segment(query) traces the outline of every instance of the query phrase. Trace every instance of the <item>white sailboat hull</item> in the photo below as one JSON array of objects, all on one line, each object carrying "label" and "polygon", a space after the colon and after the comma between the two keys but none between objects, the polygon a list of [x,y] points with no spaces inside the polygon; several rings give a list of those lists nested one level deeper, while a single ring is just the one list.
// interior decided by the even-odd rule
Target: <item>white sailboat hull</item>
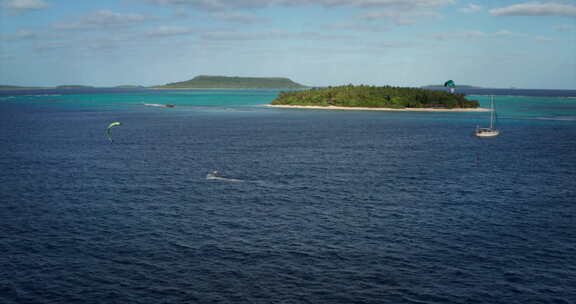
[{"label": "white sailboat hull", "polygon": [[497,130],[477,130],[475,134],[478,137],[493,137],[498,136],[500,132]]},{"label": "white sailboat hull", "polygon": [[488,137],[494,137],[499,135],[500,134],[499,130],[498,130],[494,128],[495,112],[493,96],[491,96],[490,99],[491,109],[490,122],[490,126],[486,128],[481,128],[477,126],[475,133],[476,136],[485,138]]}]

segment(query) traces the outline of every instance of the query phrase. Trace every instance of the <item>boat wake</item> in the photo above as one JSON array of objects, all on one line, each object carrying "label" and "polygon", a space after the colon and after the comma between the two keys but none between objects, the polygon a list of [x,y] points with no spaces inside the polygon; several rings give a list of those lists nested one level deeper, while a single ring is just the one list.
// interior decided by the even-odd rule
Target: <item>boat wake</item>
[{"label": "boat wake", "polygon": [[212,173],[208,173],[206,177],[207,180],[216,180],[230,182],[243,182],[243,180],[230,178],[227,178],[219,176],[217,171],[213,171]]},{"label": "boat wake", "polygon": [[539,120],[544,120],[561,121],[576,121],[576,117],[574,116],[559,116],[557,117],[538,117],[534,119]]},{"label": "boat wake", "polygon": [[288,190],[298,188],[306,188],[307,185],[302,184],[298,183],[286,182],[276,182],[264,180],[246,180],[231,178],[223,177],[219,175],[218,171],[214,171],[207,174],[205,179],[215,181],[243,183],[249,185],[258,187],[274,189],[283,190]]},{"label": "boat wake", "polygon": [[174,105],[172,104],[154,104],[144,103],[144,106],[155,107],[174,107]]}]

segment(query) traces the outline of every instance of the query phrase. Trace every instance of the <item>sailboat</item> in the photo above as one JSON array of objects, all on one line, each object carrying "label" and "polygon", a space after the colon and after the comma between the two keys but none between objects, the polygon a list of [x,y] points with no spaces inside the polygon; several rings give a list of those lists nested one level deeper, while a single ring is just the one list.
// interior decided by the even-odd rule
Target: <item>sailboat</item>
[{"label": "sailboat", "polygon": [[478,137],[493,137],[498,136],[500,132],[494,126],[495,116],[496,114],[494,106],[494,99],[492,95],[490,98],[491,111],[490,122],[490,126],[487,128],[480,128],[478,125],[474,134]]}]

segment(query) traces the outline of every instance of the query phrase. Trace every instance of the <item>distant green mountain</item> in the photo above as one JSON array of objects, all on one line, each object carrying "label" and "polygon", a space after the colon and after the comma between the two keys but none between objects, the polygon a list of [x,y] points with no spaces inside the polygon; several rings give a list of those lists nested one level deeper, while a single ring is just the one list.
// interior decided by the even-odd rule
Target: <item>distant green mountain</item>
[{"label": "distant green mountain", "polygon": [[27,89],[44,89],[41,87],[33,87],[23,86],[5,85],[0,85],[0,90],[10,90]]},{"label": "distant green mountain", "polygon": [[68,89],[85,88],[94,88],[93,86],[79,85],[60,85],[55,88],[60,89]]},{"label": "distant green mountain", "polygon": [[238,77],[216,76],[211,76],[201,75],[187,81],[169,83],[165,85],[158,86],[154,86],[154,88],[170,89],[249,89],[264,89],[287,88],[306,88],[306,86],[297,83],[287,78],[273,77]]},{"label": "distant green mountain", "polygon": [[138,85],[119,85],[117,86],[113,87],[115,88],[145,88],[144,86]]}]

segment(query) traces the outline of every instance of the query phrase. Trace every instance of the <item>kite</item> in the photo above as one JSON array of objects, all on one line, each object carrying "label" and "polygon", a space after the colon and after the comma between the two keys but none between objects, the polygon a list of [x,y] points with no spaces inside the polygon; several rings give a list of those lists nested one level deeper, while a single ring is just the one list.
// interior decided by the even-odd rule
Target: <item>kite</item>
[{"label": "kite", "polygon": [[106,134],[108,139],[112,142],[111,131],[112,128],[118,126],[120,126],[123,125],[119,122],[114,122],[110,124],[106,130]]},{"label": "kite", "polygon": [[455,87],[456,86],[454,81],[453,80],[449,80],[444,83],[444,87],[448,87],[451,93],[454,93]]}]

